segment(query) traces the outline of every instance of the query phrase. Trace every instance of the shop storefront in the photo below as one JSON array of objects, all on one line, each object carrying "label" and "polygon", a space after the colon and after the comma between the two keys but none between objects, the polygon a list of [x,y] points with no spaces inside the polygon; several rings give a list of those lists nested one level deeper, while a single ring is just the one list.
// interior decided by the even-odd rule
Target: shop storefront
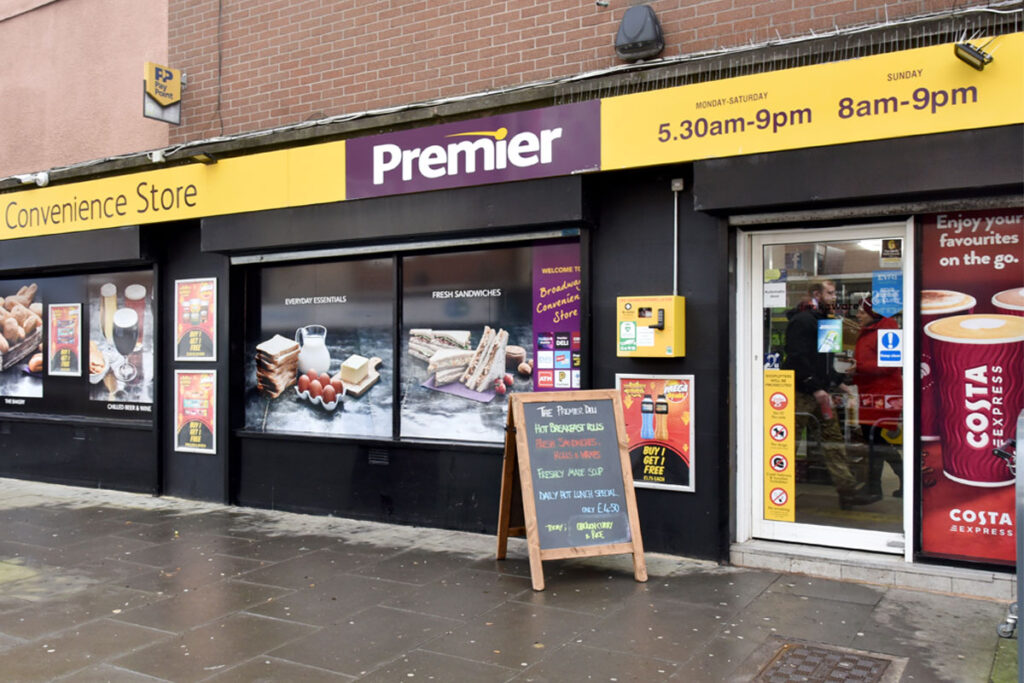
[{"label": "shop storefront", "polygon": [[[488,532],[495,530],[509,394],[618,386],[628,413],[641,527],[648,550],[724,560],[732,543],[761,539],[987,563],[1012,562],[1012,500],[1005,467],[987,460],[979,469],[944,419],[960,400],[969,443],[996,444],[1009,435],[993,427],[1021,405],[1020,287],[1024,286],[1024,236],[1021,223],[1021,35],[1001,36],[1000,60],[975,72],[939,46],[341,140],[0,195],[5,226],[0,285],[10,325],[0,382],[0,475],[139,490],[271,508]],[[621,306],[633,297],[686,303],[677,327],[638,323]],[[801,376],[795,319],[814,333],[804,346],[828,368],[821,387]],[[962,316],[968,331],[1002,326],[983,343],[961,343],[931,321]],[[980,367],[967,348],[1000,354],[1000,375]],[[963,401],[950,393],[964,371],[978,384]],[[960,300],[926,311],[932,292]],[[1001,399],[975,410],[983,389]]]}]

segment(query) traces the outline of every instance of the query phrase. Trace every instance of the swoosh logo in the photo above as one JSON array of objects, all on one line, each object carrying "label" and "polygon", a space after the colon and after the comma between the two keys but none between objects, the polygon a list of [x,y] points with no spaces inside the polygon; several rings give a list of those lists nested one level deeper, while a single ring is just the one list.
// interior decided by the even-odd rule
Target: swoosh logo
[{"label": "swoosh logo", "polygon": [[447,138],[465,136],[485,136],[492,137],[496,140],[500,141],[506,138],[508,133],[508,128],[502,127],[493,131],[468,131],[470,132],[457,133],[445,136]]}]

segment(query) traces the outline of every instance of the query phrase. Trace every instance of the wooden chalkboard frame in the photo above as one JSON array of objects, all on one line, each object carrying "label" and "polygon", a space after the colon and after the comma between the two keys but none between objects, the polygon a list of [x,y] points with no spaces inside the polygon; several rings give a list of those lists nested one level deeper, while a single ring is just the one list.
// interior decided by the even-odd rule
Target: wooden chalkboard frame
[{"label": "wooden chalkboard frame", "polygon": [[[627,440],[620,395],[615,389],[602,390],[520,393],[510,396],[506,431],[498,525],[497,560],[506,559],[508,536],[526,536],[533,589],[540,592],[545,586],[542,561],[549,560],[632,553],[635,579],[639,582],[647,582],[647,571],[644,557]],[[538,403],[563,403],[606,400],[612,401],[626,511],[631,540],[616,543],[545,549],[541,548],[529,448],[529,436],[525,430],[524,405]],[[516,526],[511,525],[513,512],[517,515]],[[521,507],[522,517],[517,516]]]}]

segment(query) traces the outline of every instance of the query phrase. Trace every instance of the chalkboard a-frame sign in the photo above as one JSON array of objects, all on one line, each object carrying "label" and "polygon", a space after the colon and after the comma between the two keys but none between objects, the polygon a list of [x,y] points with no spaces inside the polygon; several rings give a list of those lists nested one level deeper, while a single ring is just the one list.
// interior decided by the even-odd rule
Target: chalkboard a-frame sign
[{"label": "chalkboard a-frame sign", "polygon": [[499,514],[497,559],[505,559],[508,537],[526,535],[533,589],[544,590],[543,560],[632,553],[636,581],[647,581],[631,468],[619,394],[613,390],[523,393],[510,396]]}]

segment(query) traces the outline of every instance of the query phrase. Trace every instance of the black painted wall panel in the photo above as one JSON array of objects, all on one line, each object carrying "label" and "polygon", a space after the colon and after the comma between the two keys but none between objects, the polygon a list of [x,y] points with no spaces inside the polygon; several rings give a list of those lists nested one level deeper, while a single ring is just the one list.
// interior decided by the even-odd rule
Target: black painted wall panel
[{"label": "black painted wall panel", "polygon": [[768,207],[779,208],[797,206],[805,209],[837,202],[883,202],[897,197],[901,200],[969,194],[973,192],[1021,192],[1024,179],[1024,126],[1017,125],[932,135],[701,161],[694,164],[695,188],[695,207],[704,211],[730,210],[742,211]]},{"label": "black painted wall panel", "polygon": [[397,196],[217,217],[203,219],[202,248],[207,251],[256,251],[277,248],[291,248],[344,242],[351,244],[407,238],[422,239],[468,232],[492,232],[502,229],[527,225],[535,227],[577,222],[584,218],[581,197],[581,178],[577,176],[565,177]]}]

